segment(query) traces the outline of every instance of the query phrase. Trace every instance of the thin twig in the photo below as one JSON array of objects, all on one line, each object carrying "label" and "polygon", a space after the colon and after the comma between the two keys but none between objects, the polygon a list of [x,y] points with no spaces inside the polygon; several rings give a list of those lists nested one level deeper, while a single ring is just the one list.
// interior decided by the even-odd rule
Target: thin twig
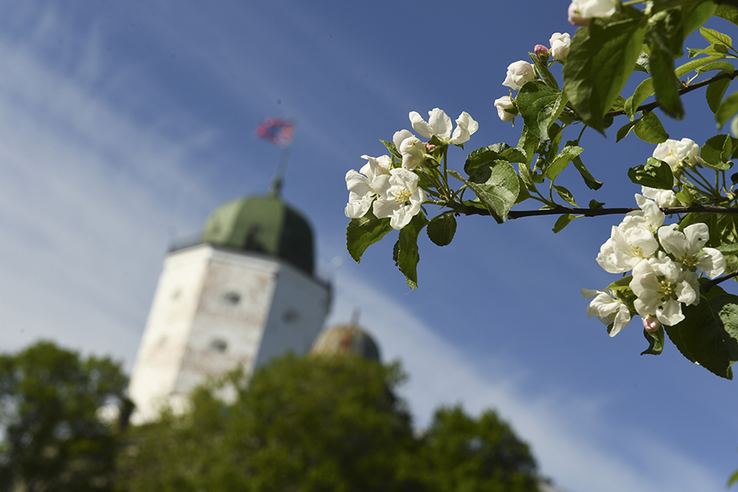
[{"label": "thin twig", "polygon": [[705,292],[709,292],[712,287],[732,278],[738,276],[738,270],[737,270],[718,278],[713,279],[700,285],[700,289]]},{"label": "thin twig", "polygon": [[[733,80],[738,74],[738,70],[736,70],[732,73],[722,73],[700,82],[683,88],[678,91],[679,96],[681,96],[697,89],[705,86],[717,81],[725,79],[729,79]],[[651,111],[660,106],[658,100],[653,102],[639,106],[634,112],[643,111]],[[612,116],[625,115],[627,111],[623,110],[607,112],[605,116]]]}]

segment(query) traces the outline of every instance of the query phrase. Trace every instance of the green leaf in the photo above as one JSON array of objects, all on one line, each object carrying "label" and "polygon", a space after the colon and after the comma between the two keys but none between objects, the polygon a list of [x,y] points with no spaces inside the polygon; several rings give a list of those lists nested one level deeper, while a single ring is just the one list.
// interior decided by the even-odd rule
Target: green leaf
[{"label": "green leaf", "polygon": [[616,142],[620,141],[628,135],[635,125],[637,121],[630,121],[627,123],[619,129],[616,135]]},{"label": "green leaf", "polygon": [[659,355],[662,353],[664,345],[664,331],[663,327],[659,327],[659,329],[654,332],[650,332],[644,329],[644,336],[649,343],[649,347],[640,354],[643,355]]},{"label": "green leaf", "polygon": [[540,142],[540,137],[536,135],[528,129],[528,127],[524,125],[522,130],[520,139],[517,148],[523,151],[526,157],[525,164],[529,166],[536,151],[537,146]]},{"label": "green leaf", "polygon": [[550,166],[546,169],[545,174],[549,180],[553,181],[568,164],[581,153],[584,149],[580,147],[572,145],[567,145],[561,151],[553,160]]},{"label": "green leaf", "polygon": [[566,104],[566,98],[563,93],[549,87],[540,81],[526,83],[520,90],[516,99],[517,106],[528,130],[541,139],[545,140],[549,140],[549,129],[562,112]]},{"label": "green leaf", "polygon": [[[633,121],[637,109],[648,97],[654,93],[654,82],[652,78],[649,78],[640,83],[631,97],[626,100],[625,108],[627,116]],[[722,54],[718,56],[710,56],[690,61],[676,68],[674,72],[677,78],[708,64],[724,57]]]},{"label": "green leaf", "polygon": [[600,202],[596,200],[592,199],[587,206],[591,209],[602,209],[605,204],[604,202]]},{"label": "green leaf", "polygon": [[630,276],[623,277],[616,281],[610,284],[606,289],[614,292],[623,291],[629,291],[630,287],[629,285],[632,280],[632,275],[628,275]]},{"label": "green leaf", "polygon": [[618,95],[612,105],[609,111],[620,111],[624,110],[625,105],[625,101],[626,102],[624,97],[620,95]]},{"label": "green leaf", "polygon": [[428,222],[421,210],[405,227],[403,227],[400,231],[398,240],[394,248],[393,254],[396,264],[400,270],[405,275],[407,285],[412,289],[417,289],[417,265],[420,259],[418,250],[417,241],[420,232]]},{"label": "green leaf", "polygon": [[715,113],[716,113],[721,103],[725,93],[728,87],[732,81],[729,79],[724,79],[711,83],[706,90],[706,98],[709,108]]},{"label": "green leaf", "polygon": [[704,27],[700,27],[700,34],[711,44],[723,44],[727,46],[732,47],[732,41],[731,37],[725,34],[719,32],[715,30]]},{"label": "green leaf", "polygon": [[508,161],[498,160],[488,165],[477,168],[467,181],[458,172],[448,171],[452,176],[463,181],[474,192],[485,207],[499,224],[507,220],[507,216],[519,193],[520,183],[518,176]]},{"label": "green leaf", "polygon": [[699,155],[707,166],[716,170],[727,170],[733,165],[728,162],[733,152],[733,139],[728,135],[716,135],[707,140],[700,150]]},{"label": "green leaf", "polygon": [[695,72],[699,74],[705,73],[709,71],[716,70],[720,70],[726,73],[733,73],[735,69],[733,65],[729,62],[725,61],[714,61],[716,62],[709,63],[695,69]]},{"label": "green leaf", "polygon": [[676,197],[679,202],[687,206],[691,205],[694,201],[694,197],[692,193],[686,188],[684,188],[676,194]]},{"label": "green leaf", "polygon": [[553,228],[553,233],[557,233],[564,229],[572,220],[576,218],[576,216],[572,214],[564,214],[557,219]]},{"label": "green leaf", "polygon": [[359,263],[363,254],[368,247],[383,238],[392,229],[389,218],[379,219],[375,217],[370,209],[364,217],[353,219],[349,222],[346,232],[347,245],[347,249],[353,259]]},{"label": "green leaf", "polygon": [[738,26],[738,7],[731,5],[722,4],[717,6],[714,15],[722,18]]},{"label": "green leaf", "polygon": [[439,246],[445,246],[451,243],[455,234],[457,226],[457,222],[453,214],[445,214],[434,218],[428,223],[427,230],[428,236],[433,243]]},{"label": "green leaf", "polygon": [[400,153],[393,142],[391,142],[380,139],[380,141],[388,150],[395,159],[401,162],[402,161],[402,157]]},{"label": "green leaf", "polygon": [[738,254],[738,244],[724,244],[726,245],[721,245],[716,248],[717,249],[722,253],[725,254]]},{"label": "green leaf", "polygon": [[648,159],[646,164],[628,169],[628,176],[634,183],[653,188],[664,189],[673,189],[673,175],[670,167],[667,163],[652,157]]},{"label": "green leaf", "polygon": [[609,24],[603,19],[593,19],[588,28],[578,29],[572,41],[571,47],[566,63],[563,68],[564,90],[573,107],[586,124],[602,132],[604,131],[604,116],[618,96],[632,72],[640,54],[646,30],[646,16],[637,12],[637,17]]},{"label": "green leaf", "polygon": [[511,162],[525,162],[527,159],[525,153],[516,147],[511,147],[504,143],[499,143],[472,151],[468,156],[465,162],[464,171],[470,176],[478,167],[487,165],[495,160],[505,160]]},{"label": "green leaf", "polygon": [[578,207],[575,201],[572,193],[566,188],[562,186],[554,185],[553,186],[554,189],[561,198],[574,207]]},{"label": "green leaf", "polygon": [[584,181],[586,186],[590,189],[597,190],[604,184],[593,177],[593,176],[584,165],[580,157],[578,156],[573,159],[574,166],[578,170]]},{"label": "green leaf", "polygon": [[712,1],[706,1],[695,4],[682,6],[683,14],[683,35],[686,40],[686,37],[703,24],[715,13],[717,6]]},{"label": "green leaf", "polygon": [[715,117],[718,123],[718,128],[721,128],[738,110],[738,92],[735,92],[723,100],[715,113]]},{"label": "green leaf", "polygon": [[669,137],[669,136],[664,129],[659,119],[653,111],[646,111],[640,119],[635,122],[634,129],[634,133],[642,140],[654,144],[658,144],[666,141]]},{"label": "green leaf", "polygon": [[738,296],[727,293],[718,286],[714,286],[706,295],[707,299],[703,298],[698,305],[684,306],[683,311],[685,319],[676,325],[665,328],[668,336],[686,358],[693,362],[697,363],[717,375],[732,380],[732,372],[731,365],[738,360]]},{"label": "green leaf", "polygon": [[561,91],[560,90],[558,83],[556,79],[550,71],[546,63],[541,60],[535,53],[529,53],[531,59],[533,63],[538,74],[546,85],[551,88],[557,91]]},{"label": "green leaf", "polygon": [[730,477],[727,483],[727,487],[731,487],[732,486],[736,483],[738,483],[738,470],[736,470]]},{"label": "green leaf", "polygon": [[678,81],[674,73],[674,62],[675,46],[679,46],[676,55],[680,54],[683,37],[681,26],[681,12],[677,10],[659,12],[651,20],[645,38],[651,52],[649,60],[653,83],[659,105],[664,112],[675,119],[684,119],[684,110],[677,89]]}]

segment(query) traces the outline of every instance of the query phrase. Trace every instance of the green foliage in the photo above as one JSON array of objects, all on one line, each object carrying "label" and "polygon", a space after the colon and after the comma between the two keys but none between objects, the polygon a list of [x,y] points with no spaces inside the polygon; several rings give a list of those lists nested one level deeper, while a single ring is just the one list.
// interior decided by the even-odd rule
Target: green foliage
[{"label": "green foliage", "polygon": [[648,342],[649,346],[646,350],[641,353],[641,355],[659,355],[662,353],[664,346],[664,341],[665,339],[663,326],[652,332],[644,329],[644,336]]},{"label": "green foliage", "polygon": [[416,469],[420,480],[428,486],[427,490],[450,492],[483,491],[533,492],[538,490],[535,478],[536,465],[527,445],[514,434],[511,428],[492,411],[486,411],[477,420],[469,416],[457,405],[452,408],[442,408],[436,411],[431,425],[424,437],[424,445],[418,453]]},{"label": "green foliage", "polygon": [[417,289],[417,265],[420,258],[417,243],[418,236],[423,228],[428,222],[422,212],[412,218],[409,224],[400,231],[398,240],[395,245],[393,254],[396,265],[405,276],[407,284],[411,289]]},{"label": "green foliage", "polygon": [[649,62],[656,96],[662,110],[671,117],[678,119],[684,118],[684,110],[677,91],[678,81],[674,73],[674,57],[682,55],[682,44],[684,37],[681,10],[669,10],[660,12],[652,17],[649,21],[649,25],[645,37],[650,53]]},{"label": "green foliage", "polygon": [[[119,490],[156,491],[242,490],[247,491],[352,491],[363,492],[477,490],[537,490],[533,488],[507,488],[510,484],[535,483],[535,464],[526,446],[518,441],[511,429],[489,411],[478,422],[465,416],[469,423],[464,429],[450,426],[445,418],[437,417],[427,437],[416,437],[403,401],[393,391],[405,378],[398,365],[385,366],[353,356],[309,356],[300,358],[289,355],[274,360],[257,371],[249,383],[243,373],[235,372],[221,381],[199,389],[193,394],[189,411],[179,417],[165,412],[159,421],[133,430],[129,437],[128,449],[119,459]],[[451,463],[440,454],[438,443],[467,438],[469,426],[485,443],[477,449],[470,449],[467,456],[480,466],[450,470]],[[440,466],[446,466],[444,475],[453,475],[455,483],[480,484],[473,489],[439,488]],[[224,403],[218,397],[225,387],[235,396],[231,403]]]},{"label": "green foliage", "polygon": [[578,29],[573,39],[570,52],[563,69],[564,81],[564,91],[575,110],[584,123],[601,132],[605,130],[604,115],[610,109],[632,72],[641,50],[642,43],[645,36],[647,20],[643,14],[635,9],[628,8],[629,17],[612,23],[598,19],[593,20],[588,29]]},{"label": "green foliage", "polygon": [[370,210],[364,217],[351,220],[347,228],[347,248],[352,257],[355,261],[359,262],[363,254],[369,246],[377,242],[388,233],[392,229],[389,218],[377,219]]},{"label": "green foliage", "polygon": [[529,130],[537,137],[545,140],[549,140],[549,130],[551,126],[561,114],[567,101],[564,93],[556,89],[550,87],[541,82],[529,82],[522,87],[518,95],[517,99],[521,116]]},{"label": "green foliage", "polygon": [[660,189],[672,189],[674,180],[672,170],[668,164],[658,159],[652,157],[648,159],[646,164],[628,169],[628,177],[635,183],[644,186]]},{"label": "green foliage", "polygon": [[428,223],[427,234],[433,243],[439,246],[445,246],[451,243],[455,234],[457,226],[457,222],[455,218],[452,214],[447,214],[436,217]]},{"label": "green foliage", "polygon": [[98,417],[98,411],[106,404],[120,404],[127,382],[119,365],[107,358],[81,357],[79,353],[60,348],[50,342],[39,342],[13,355],[0,355],[0,426],[3,431],[3,440],[0,446],[0,490],[53,491],[100,491],[111,490],[116,448],[116,436],[113,428]]},{"label": "green foliage", "polygon": [[665,328],[668,336],[686,358],[704,367],[715,374],[728,379],[732,379],[732,372],[731,365],[738,360],[738,297],[727,293],[719,287],[713,286],[699,305],[686,306],[684,310],[686,319],[677,325]]}]

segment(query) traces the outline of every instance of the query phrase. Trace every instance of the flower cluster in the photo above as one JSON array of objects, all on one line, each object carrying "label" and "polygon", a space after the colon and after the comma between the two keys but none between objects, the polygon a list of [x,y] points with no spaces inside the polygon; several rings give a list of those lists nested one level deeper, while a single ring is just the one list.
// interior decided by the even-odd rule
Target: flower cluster
[{"label": "flower cluster", "polygon": [[718,250],[704,246],[709,238],[708,226],[703,223],[690,224],[681,232],[676,224],[664,225],[665,216],[654,199],[637,194],[636,199],[640,210],[627,215],[619,225],[612,227],[611,236],[602,246],[597,257],[598,264],[607,272],[617,274],[632,273],[604,290],[581,289],[584,298],[593,298],[587,309],[589,317],[595,316],[608,326],[609,336],[614,336],[629,323],[633,314],[641,315],[645,330],[656,331],[663,325],[672,326],[683,320],[682,305],[697,305],[700,300],[700,295],[697,269],[708,277],[713,278],[723,273],[726,265],[723,255]]},{"label": "flower cluster", "polygon": [[[549,40],[550,49],[540,44],[534,47],[534,55],[544,62],[548,60],[550,55],[552,59],[551,63],[558,62],[563,64],[568,54],[571,44],[571,39],[569,33],[554,33]],[[538,75],[533,64],[521,60],[508,65],[506,77],[502,84],[512,90],[519,90],[528,82],[537,80]],[[518,112],[515,100],[512,96],[512,91],[510,95],[501,97],[495,100],[494,104],[497,109],[499,118],[503,121],[513,121]]]},{"label": "flower cluster", "polygon": [[379,157],[361,156],[368,161],[359,171],[353,170],[348,171],[345,178],[349,192],[349,199],[345,209],[346,216],[352,219],[364,217],[371,210],[376,218],[389,218],[391,227],[395,229],[402,229],[418,214],[427,198],[425,191],[420,187],[418,170],[424,169],[428,161],[435,160],[434,153],[444,152],[450,144],[461,146],[478,130],[478,123],[466,112],[461,113],[454,128],[451,119],[443,110],[436,108],[429,112],[429,118],[426,122],[419,113],[413,111],[408,114],[413,129],[430,142],[424,142],[407,129],[394,133],[392,155],[383,155]]}]

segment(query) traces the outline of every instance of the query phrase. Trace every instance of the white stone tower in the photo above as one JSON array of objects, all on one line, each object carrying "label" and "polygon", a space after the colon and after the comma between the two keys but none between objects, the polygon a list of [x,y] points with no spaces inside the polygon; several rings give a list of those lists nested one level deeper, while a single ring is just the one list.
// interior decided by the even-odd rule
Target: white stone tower
[{"label": "white stone tower", "polygon": [[179,405],[188,394],[208,377],[222,374],[240,365],[249,373],[272,358],[290,351],[296,354],[307,353],[322,327],[330,306],[331,297],[330,284],[315,277],[312,229],[306,219],[282,200],[276,191],[270,195],[250,197],[229,202],[216,209],[207,220],[199,244],[170,251],[166,258],[130,382],[129,394],[136,406],[135,420],[141,422],[154,418],[163,404]]}]

